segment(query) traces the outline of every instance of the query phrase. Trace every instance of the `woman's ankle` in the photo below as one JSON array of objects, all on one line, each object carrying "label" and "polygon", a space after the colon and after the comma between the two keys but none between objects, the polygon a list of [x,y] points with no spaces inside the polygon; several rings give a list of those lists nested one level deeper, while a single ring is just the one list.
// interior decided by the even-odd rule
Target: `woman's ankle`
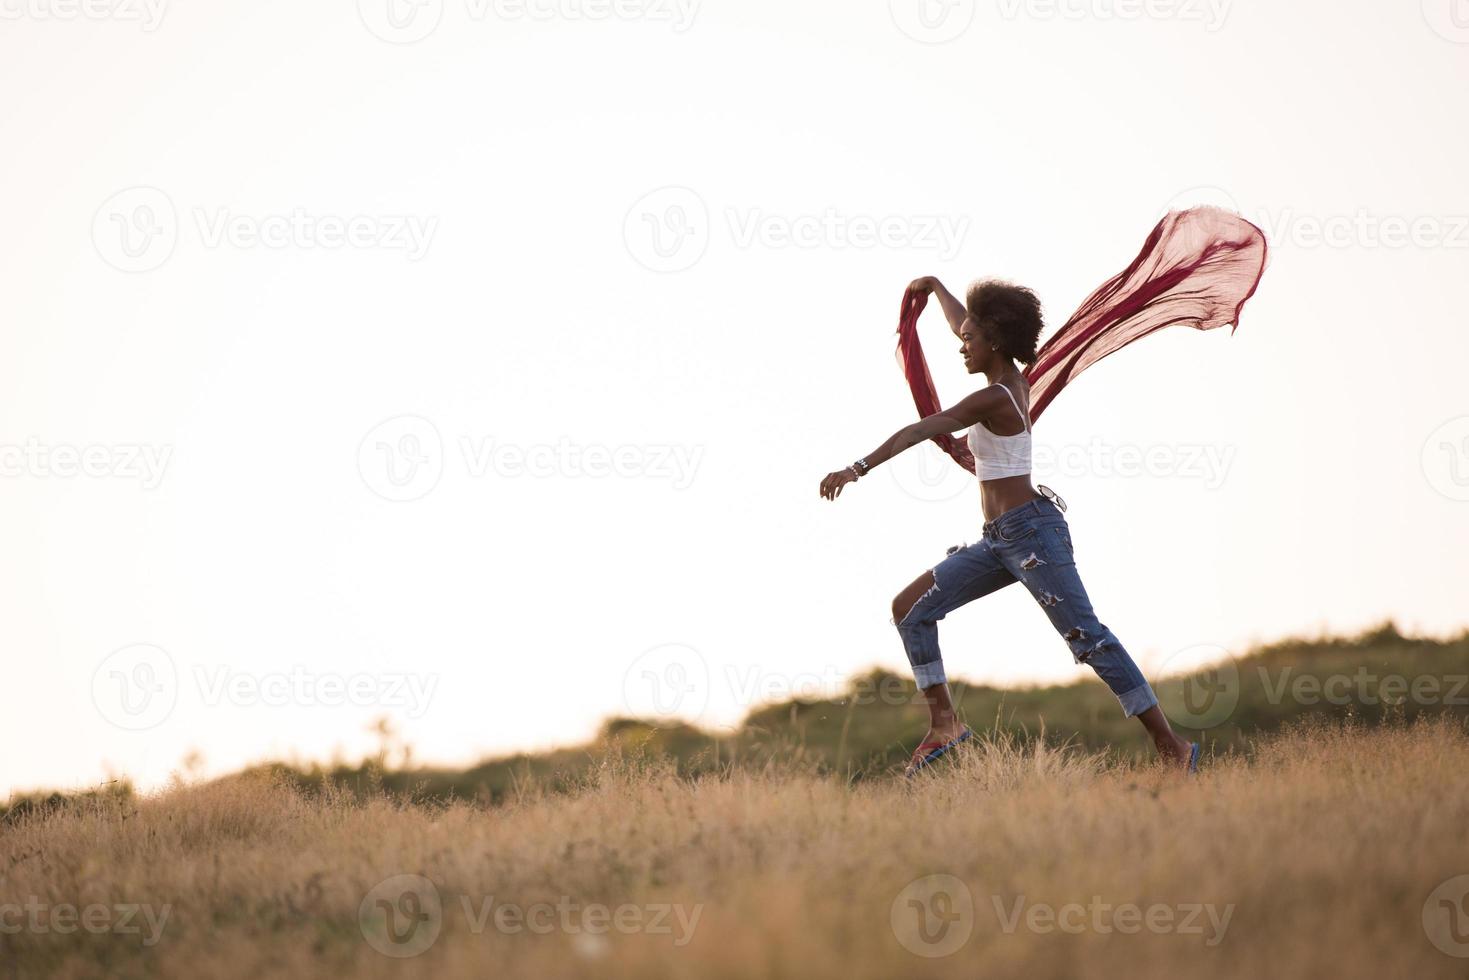
[{"label": "woman's ankle", "polygon": [[963,724],[956,712],[931,712],[930,729],[934,731],[950,731],[963,728]]}]

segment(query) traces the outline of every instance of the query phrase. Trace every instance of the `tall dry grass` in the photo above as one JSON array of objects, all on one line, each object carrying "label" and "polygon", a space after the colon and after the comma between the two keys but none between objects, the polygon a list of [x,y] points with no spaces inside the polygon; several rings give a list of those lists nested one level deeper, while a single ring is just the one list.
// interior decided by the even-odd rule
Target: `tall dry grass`
[{"label": "tall dry grass", "polygon": [[[501,807],[304,794],[282,782],[253,777],[178,788],[139,800],[95,799],[13,816],[0,829],[0,902],[82,906],[140,902],[168,915],[157,935],[21,930],[0,936],[0,975],[26,977],[162,976],[719,977],[1086,977],[1465,976],[1469,962],[1436,949],[1421,922],[1424,903],[1441,881],[1469,872],[1469,733],[1458,720],[1369,728],[1313,726],[1274,737],[1251,755],[1216,759],[1194,781],[998,734],[982,740],[942,770],[915,781],[845,782],[787,765],[684,781],[658,760],[610,759],[571,794],[546,794],[526,785]],[[579,912],[557,913],[549,932],[503,930],[478,917],[489,906],[632,906],[645,926],[667,904],[666,931],[586,933]],[[430,880],[440,908],[391,899],[393,923],[362,904],[381,881],[416,874]],[[1096,903],[1171,909],[1173,926],[1121,933]],[[1090,902],[1080,931],[1027,926],[1026,913]],[[1187,932],[1176,928],[1195,904],[1229,916],[1222,930],[1201,912]],[[419,955],[397,959],[373,947],[410,951],[436,933]],[[948,878],[936,898],[921,880],[934,874]],[[1018,900],[1022,918],[1005,931]]]}]

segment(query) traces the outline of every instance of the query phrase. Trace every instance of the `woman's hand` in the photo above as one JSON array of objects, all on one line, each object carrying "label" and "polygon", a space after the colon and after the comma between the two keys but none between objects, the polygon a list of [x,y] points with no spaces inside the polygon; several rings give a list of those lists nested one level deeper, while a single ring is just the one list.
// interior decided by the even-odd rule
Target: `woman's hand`
[{"label": "woman's hand", "polygon": [[919,295],[926,296],[934,292],[937,283],[936,278],[929,276],[913,280],[908,287],[908,291],[916,293]]},{"label": "woman's hand", "polygon": [[840,493],[842,488],[849,483],[855,482],[857,478],[855,471],[850,466],[842,470],[836,471],[829,474],[822,480],[820,492],[822,497],[833,501]]}]

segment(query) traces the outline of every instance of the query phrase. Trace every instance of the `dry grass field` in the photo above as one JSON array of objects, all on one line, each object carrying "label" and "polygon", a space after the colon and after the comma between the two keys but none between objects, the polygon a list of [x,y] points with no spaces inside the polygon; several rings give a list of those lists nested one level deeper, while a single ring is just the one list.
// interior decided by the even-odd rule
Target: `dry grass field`
[{"label": "dry grass field", "polygon": [[1469,876],[1469,804],[1469,732],[1462,719],[1446,717],[1378,726],[1321,721],[1279,732],[1242,751],[1214,757],[1192,781],[1098,754],[993,732],[951,764],[912,782],[874,778],[852,783],[815,769],[770,765],[683,778],[664,760],[609,756],[568,793],[523,786],[500,806],[304,790],[283,778],[254,774],[149,795],[83,798],[9,813],[0,829],[0,977],[77,977],[794,977],[1463,977],[1469,970]]}]

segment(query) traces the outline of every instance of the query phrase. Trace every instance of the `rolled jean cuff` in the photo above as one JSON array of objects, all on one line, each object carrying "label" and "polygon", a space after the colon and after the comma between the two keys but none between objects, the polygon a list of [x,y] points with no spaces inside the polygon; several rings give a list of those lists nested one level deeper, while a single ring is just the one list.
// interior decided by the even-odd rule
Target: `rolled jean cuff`
[{"label": "rolled jean cuff", "polygon": [[1133,717],[1158,704],[1158,700],[1153,690],[1149,684],[1145,682],[1143,684],[1117,696],[1125,712],[1125,717]]},{"label": "rolled jean cuff", "polygon": [[942,661],[938,660],[927,664],[916,664],[912,666],[914,677],[918,688],[923,689],[940,684],[946,683],[946,677]]}]

